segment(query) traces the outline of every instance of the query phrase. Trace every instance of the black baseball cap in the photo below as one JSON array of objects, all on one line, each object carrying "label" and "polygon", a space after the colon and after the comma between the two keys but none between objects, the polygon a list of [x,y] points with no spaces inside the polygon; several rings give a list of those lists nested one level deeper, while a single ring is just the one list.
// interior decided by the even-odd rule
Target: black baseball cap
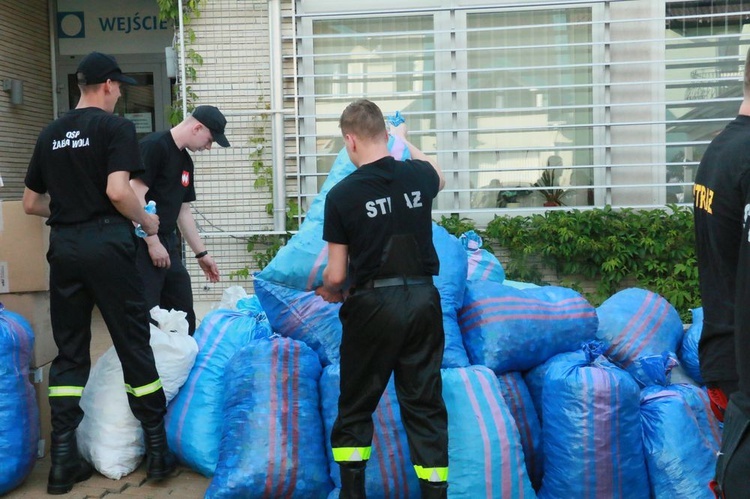
[{"label": "black baseball cap", "polygon": [[224,133],[227,121],[223,114],[216,107],[208,105],[202,105],[195,108],[192,113],[192,116],[210,130],[214,141],[223,147],[229,147],[230,145]]},{"label": "black baseball cap", "polygon": [[90,53],[81,60],[77,69],[77,81],[79,85],[90,85],[103,83],[109,80],[117,81],[133,85],[137,84],[136,80],[123,74],[116,60],[113,56],[94,51]]}]

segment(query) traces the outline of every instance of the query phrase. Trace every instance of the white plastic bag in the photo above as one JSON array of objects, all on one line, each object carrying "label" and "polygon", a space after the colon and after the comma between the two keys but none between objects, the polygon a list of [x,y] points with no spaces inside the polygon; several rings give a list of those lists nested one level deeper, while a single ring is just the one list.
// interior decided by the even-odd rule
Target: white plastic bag
[{"label": "white plastic bag", "polygon": [[223,292],[221,301],[212,305],[212,310],[222,309],[237,310],[237,305],[238,301],[248,296],[246,291],[242,286],[237,285],[226,288]]},{"label": "white plastic bag", "polygon": [[[145,454],[145,447],[143,433],[140,423],[132,414],[125,391],[122,367],[113,346],[94,364],[80,402],[85,415],[77,430],[78,446],[82,456],[88,461],[103,475],[113,479],[119,479],[135,470]],[[166,311],[155,306],[151,311],[152,318],[158,322],[160,327],[151,325],[151,344],[159,374],[168,402],[174,397],[186,380],[195,361],[198,350],[197,342],[189,335],[185,311]]]}]

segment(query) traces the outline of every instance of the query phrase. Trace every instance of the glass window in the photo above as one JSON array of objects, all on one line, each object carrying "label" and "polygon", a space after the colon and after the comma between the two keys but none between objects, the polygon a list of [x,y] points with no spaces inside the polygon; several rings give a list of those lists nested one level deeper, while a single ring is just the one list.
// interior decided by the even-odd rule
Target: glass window
[{"label": "glass window", "polygon": [[[121,95],[116,104],[114,114],[128,118],[135,122],[138,140],[155,130],[155,114],[154,77],[153,73],[128,73],[127,76],[135,79],[138,85],[121,85],[120,89]],[[77,84],[76,74],[68,74],[68,87],[69,91],[68,100],[69,109],[74,109],[77,105],[80,98],[80,90]]]},{"label": "glass window", "polygon": [[359,18],[327,16],[299,24],[310,28],[301,38],[300,110],[301,152],[302,198],[309,200],[318,192],[343,144],[337,124],[341,111],[351,101],[362,96],[377,102],[386,115],[400,110],[407,120],[411,141],[426,153],[437,158],[449,182],[434,206],[444,212],[483,210],[488,213],[498,207],[592,204],[591,186],[592,144],[592,26],[590,8],[521,11],[456,11],[453,18],[440,11],[417,15],[374,15]]},{"label": "glass window", "polygon": [[297,55],[301,70],[297,75],[299,87],[300,158],[303,198],[315,196],[342,144],[336,122],[345,104],[361,96],[376,101],[387,114],[399,110],[407,117],[413,143],[437,159],[448,181],[435,206],[436,215],[458,213],[483,224],[501,210],[514,207],[533,212],[545,206],[563,205],[568,208],[598,206],[655,208],[668,203],[690,204],[694,171],[710,139],[736,115],[742,97],[741,72],[750,40],[747,24],[750,14],[750,1],[639,2],[635,1],[578,3],[538,2],[532,7],[466,1],[441,8],[438,2],[412,9],[389,0],[353,19],[350,13],[317,11],[306,15],[299,1],[301,35]]},{"label": "glass window", "polygon": [[667,202],[692,202],[692,184],[697,167],[709,142],[737,113],[742,97],[742,81],[745,56],[750,45],[748,11],[750,3],[738,1],[710,2],[670,2],[666,8],[666,59],[667,183],[674,184],[667,187]]},{"label": "glass window", "polygon": [[[435,90],[434,36],[431,16],[408,16],[404,17],[327,19],[313,23],[314,101],[316,148],[315,170],[318,175],[318,188],[322,185],[335,157],[344,144],[338,126],[338,119],[345,106],[356,98],[365,97],[377,103],[385,115],[399,111],[408,116],[410,128],[414,130],[434,130]],[[419,147],[434,148],[434,144],[423,144],[415,139]]]},{"label": "glass window", "polygon": [[[467,53],[469,125],[469,160],[471,196],[471,208],[556,205],[574,202],[574,192],[565,192],[573,185],[590,185],[591,179],[590,168],[573,170],[572,165],[592,165],[592,31],[590,9],[562,9],[518,12],[472,13],[467,15]],[[591,204],[583,189],[583,198],[574,204]]]}]

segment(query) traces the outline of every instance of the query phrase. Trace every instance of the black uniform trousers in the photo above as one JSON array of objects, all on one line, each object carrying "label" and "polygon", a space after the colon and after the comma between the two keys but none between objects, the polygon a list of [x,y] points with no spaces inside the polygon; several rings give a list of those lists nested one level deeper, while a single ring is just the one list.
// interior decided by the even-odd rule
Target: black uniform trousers
[{"label": "black uniform trousers", "polygon": [[91,319],[94,305],[98,307],[106,324],[123,368],[125,387],[132,412],[139,421],[148,424],[160,423],[166,413],[166,399],[156,367],[153,352],[150,345],[150,330],[148,312],[142,293],[142,283],[135,266],[136,242],[132,223],[121,217],[108,217],[85,223],[67,226],[59,225],[52,226],[47,257],[50,267],[50,310],[53,335],[59,352],[50,368],[50,400],[53,432],[60,433],[75,429],[84,416],[79,404],[80,397],[89,376],[90,366]]},{"label": "black uniform trousers", "polygon": [[[393,372],[402,420],[407,436],[411,458],[416,469],[448,468],[448,456],[447,413],[442,396],[442,381],[440,369],[444,350],[444,335],[440,297],[436,288],[431,284],[402,285],[357,291],[347,298],[340,310],[343,331],[340,352],[340,394],[337,417],[332,431],[331,440],[335,459],[338,449],[355,448],[370,448],[373,435],[372,416]],[[338,454],[337,462],[347,462],[347,458]]]},{"label": "black uniform trousers", "polygon": [[139,240],[137,262],[138,268],[144,283],[146,300],[149,310],[155,306],[168,310],[174,309],[187,313],[188,333],[192,336],[196,328],[196,321],[190,276],[183,263],[179,239],[176,232],[165,235],[159,234],[159,239],[169,254],[170,262],[170,268],[161,268],[154,266],[149,254],[147,244],[144,240]]}]

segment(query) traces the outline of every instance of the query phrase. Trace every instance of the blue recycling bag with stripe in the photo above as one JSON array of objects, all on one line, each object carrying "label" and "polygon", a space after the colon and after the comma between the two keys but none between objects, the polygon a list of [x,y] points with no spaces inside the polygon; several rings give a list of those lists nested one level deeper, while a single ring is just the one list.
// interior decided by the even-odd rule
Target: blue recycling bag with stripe
[{"label": "blue recycling bag with stripe", "polygon": [[535,489],[540,489],[543,472],[543,459],[542,432],[539,418],[528,388],[521,373],[517,372],[510,372],[498,376],[501,393],[512,415],[519,433],[520,439],[524,454],[527,473]]},{"label": "blue recycling bag with stripe", "polygon": [[225,377],[224,423],[222,431],[218,463],[205,497],[209,499],[227,499],[241,497],[277,497],[326,498],[332,489],[324,440],[324,428],[319,408],[320,400],[318,383],[322,370],[317,356],[305,343],[282,337],[252,341],[236,353],[227,366]]},{"label": "blue recycling bag with stripe", "polygon": [[339,317],[340,303],[328,303],[312,291],[304,291],[270,282],[256,276],[254,282],[254,288],[260,301],[275,332],[283,336],[302,341],[316,352],[323,366],[339,362],[339,347],[341,342],[342,326]]},{"label": "blue recycling bag with stripe", "polygon": [[29,367],[35,338],[30,324],[19,314],[6,310],[0,302],[0,429],[0,496],[17,487],[27,478],[36,463],[40,432],[40,418],[34,389],[29,379]]},{"label": "blue recycling bag with stripe", "polygon": [[544,476],[539,494],[539,498],[616,499],[641,499],[649,497],[649,486],[643,446],[640,412],[640,387],[629,374],[606,359],[602,354],[604,346],[598,342],[592,342],[579,351],[560,354],[550,360],[545,375],[542,397],[543,417]]},{"label": "blue recycling bag with stripe", "polygon": [[458,318],[468,356],[472,364],[480,364],[489,367],[498,374],[513,371],[524,371],[537,366],[556,354],[576,350],[586,341],[594,339],[597,329],[596,311],[582,295],[572,289],[554,286],[519,289],[491,281],[467,281],[467,285],[463,308],[459,312]]},{"label": "blue recycling bag with stripe", "polygon": [[656,293],[638,288],[629,288],[612,295],[595,310],[599,319],[596,338],[604,342],[607,348],[605,355],[612,361],[627,370],[639,357],[659,355],[665,352],[677,352],[683,335],[683,325],[678,312],[668,301]]},{"label": "blue recycling bag with stripe", "polygon": [[462,234],[459,239],[465,249],[468,263],[466,279],[471,281],[478,280],[489,280],[501,283],[505,280],[505,272],[502,265],[494,254],[485,249],[482,249],[483,241],[480,235],[472,230]]},{"label": "blue recycling bag with stripe", "polygon": [[194,334],[199,350],[191,372],[178,393],[168,406],[165,421],[169,447],[182,463],[208,477],[212,476],[217,465],[223,420],[224,396],[224,378],[226,366],[236,353],[254,339],[271,337],[271,327],[256,297],[252,295],[237,301],[237,311],[226,309],[213,310],[206,315]]},{"label": "blue recycling bag with stripe", "polygon": [[672,370],[678,363],[667,355],[646,357],[641,363],[651,365],[643,371],[643,376],[650,376],[641,392],[641,418],[643,426],[643,438],[652,498],[663,499],[678,497],[703,498],[709,499],[715,497],[706,485],[714,478],[717,458],[721,441],[721,429],[711,409],[707,392],[702,388],[689,384],[674,384],[670,382]]},{"label": "blue recycling bag with stripe", "polygon": [[483,497],[501,499],[533,498],[535,494],[526,470],[523,448],[515,421],[502,395],[497,377],[491,370],[483,366],[471,366],[466,368],[442,369],[443,395],[448,415],[449,451],[449,497],[476,498]]}]

